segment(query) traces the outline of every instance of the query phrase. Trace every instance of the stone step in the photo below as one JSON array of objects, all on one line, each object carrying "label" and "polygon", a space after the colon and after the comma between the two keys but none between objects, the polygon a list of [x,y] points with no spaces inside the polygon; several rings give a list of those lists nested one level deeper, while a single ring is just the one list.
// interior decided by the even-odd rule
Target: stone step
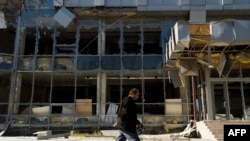
[{"label": "stone step", "polygon": [[211,120],[209,121],[204,121],[204,123],[210,131],[218,141],[223,141],[224,139],[224,125],[229,125],[240,124],[247,125],[249,124],[250,126],[250,121],[234,120]]},{"label": "stone step", "polygon": [[215,121],[210,120],[206,120],[205,122],[204,120],[204,123],[208,123],[213,124],[220,123],[221,125],[221,123],[225,124],[226,123],[230,124],[239,123],[245,123],[243,124],[248,123],[250,123],[250,120],[213,120]]}]

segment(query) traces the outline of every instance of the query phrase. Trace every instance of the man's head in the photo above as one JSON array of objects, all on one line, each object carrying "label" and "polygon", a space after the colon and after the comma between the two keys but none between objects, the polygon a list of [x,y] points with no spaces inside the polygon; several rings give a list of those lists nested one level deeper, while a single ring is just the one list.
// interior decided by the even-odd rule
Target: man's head
[{"label": "man's head", "polygon": [[130,91],[128,96],[132,97],[133,100],[137,100],[139,97],[139,90],[136,88],[132,88]]}]

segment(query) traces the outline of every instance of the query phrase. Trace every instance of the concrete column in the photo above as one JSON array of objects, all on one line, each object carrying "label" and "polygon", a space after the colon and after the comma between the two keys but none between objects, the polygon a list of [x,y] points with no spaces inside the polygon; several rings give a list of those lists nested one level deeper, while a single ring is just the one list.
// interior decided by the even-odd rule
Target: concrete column
[{"label": "concrete column", "polygon": [[184,87],[185,85],[185,91],[186,101],[187,105],[183,105],[186,106],[188,118],[190,120],[191,117],[192,119],[192,116],[189,116],[193,114],[192,111],[192,106],[193,106],[191,102],[192,102],[192,98],[191,100],[192,94],[192,86],[190,82],[191,81],[189,76],[184,76],[184,80],[185,82]]},{"label": "concrete column", "polygon": [[15,93],[14,97],[14,101],[13,114],[18,114],[19,112],[20,99],[21,89],[22,78],[22,74],[20,73],[18,73],[15,81],[16,81]]},{"label": "concrete column", "polygon": [[205,90],[203,86],[201,88],[201,103],[202,107],[201,105],[202,108],[200,112],[202,112],[202,118],[200,118],[204,120],[206,117],[206,113],[205,106],[206,108],[205,103],[206,103],[205,100]]},{"label": "concrete column", "polygon": [[230,110],[231,112],[230,107],[230,97],[228,89],[228,84],[226,81],[223,85],[224,96],[225,100],[226,112],[226,119],[229,120],[231,119],[231,117],[230,114],[231,116]]},{"label": "concrete column", "polygon": [[18,114],[19,110],[19,104],[18,104],[20,101],[20,96],[21,88],[22,76],[21,74],[17,72],[18,66],[18,60],[19,52],[23,50],[25,50],[20,48],[24,48],[24,44],[22,44],[22,41],[25,40],[25,37],[23,33],[26,33],[20,28],[22,28],[21,21],[21,17],[18,17],[18,24],[16,29],[16,33],[14,46],[13,63],[13,67],[11,79],[11,85],[9,99],[9,104],[8,113],[9,119],[12,115],[12,113],[14,114]]},{"label": "concrete column", "polygon": [[[186,92],[185,87],[179,87],[180,98],[182,99],[182,109],[183,115],[187,115],[191,114],[190,113],[190,109],[189,106],[190,100],[189,102],[188,98],[189,100],[188,95]],[[190,117],[188,116],[187,119],[188,122],[190,118]],[[183,104],[184,103],[186,104]]]},{"label": "concrete column", "polygon": [[189,77],[183,76],[182,75],[182,79],[184,82],[184,86],[179,88],[180,97],[182,100],[182,107],[183,115],[187,115],[186,119],[187,119],[188,122],[190,119],[190,114],[192,114],[191,111],[192,108],[190,96],[191,96],[191,86],[189,81],[190,81]]},{"label": "concrete column", "polygon": [[[14,102],[13,113],[16,114],[18,114],[19,110],[21,89],[22,79],[22,75],[21,73],[17,73],[16,80],[15,79],[16,83],[15,91]],[[19,37],[21,38],[19,47],[17,48],[19,48],[19,52],[18,55],[23,55],[24,53],[25,48],[26,34],[26,28],[21,28],[20,36]],[[19,58],[18,57],[17,54],[15,57]]]},{"label": "concrete column", "polygon": [[[97,87],[97,108],[96,110],[98,111],[96,111],[98,115],[105,115],[106,107],[106,73],[99,73],[98,75],[97,82],[98,80]],[[104,120],[104,116],[102,116],[101,119],[102,122]]]},{"label": "concrete column", "polygon": [[[19,104],[17,103],[20,103],[21,86],[22,84],[22,75],[21,73],[17,73],[16,82],[15,94],[14,101],[15,102],[14,105],[13,112],[14,114],[18,114],[19,110]],[[20,37],[21,41],[20,39],[19,50],[19,51],[18,55],[23,55],[24,53],[25,48],[26,34],[26,28],[21,28]],[[14,56],[17,57],[18,57],[18,56]]]},{"label": "concrete column", "polygon": [[[106,73],[102,72],[100,70],[97,76],[97,107],[96,111],[97,115],[101,115],[105,115],[106,109]],[[99,22],[98,46],[98,56],[105,55],[105,33],[103,25],[103,21],[101,19]],[[104,116],[102,116],[101,119],[102,122],[104,118]],[[99,61],[101,62],[101,58],[102,60],[101,56]]]},{"label": "concrete column", "polygon": [[19,54],[22,55],[24,54],[26,41],[26,29],[24,26],[21,30],[21,34],[20,47]]},{"label": "concrete column", "polygon": [[205,68],[205,78],[206,82],[205,80],[206,85],[205,83],[206,89],[206,102],[207,106],[206,104],[207,110],[207,120],[214,120],[215,118],[215,112],[214,103],[215,105],[214,100],[214,92],[210,91],[212,90],[212,88],[210,80],[210,70],[209,68]]}]

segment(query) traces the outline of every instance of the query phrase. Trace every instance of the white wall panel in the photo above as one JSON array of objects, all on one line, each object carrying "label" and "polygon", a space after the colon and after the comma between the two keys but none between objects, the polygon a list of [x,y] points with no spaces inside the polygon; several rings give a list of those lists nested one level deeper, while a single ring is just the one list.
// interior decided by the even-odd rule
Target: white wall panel
[{"label": "white wall panel", "polygon": [[215,5],[217,6],[211,5],[207,5],[206,8],[206,10],[222,10],[223,8],[223,6],[221,5]]},{"label": "white wall panel", "polygon": [[[93,7],[94,5],[94,0],[79,0],[79,5],[77,6],[89,7]],[[104,0],[99,0],[102,1]]]},{"label": "white wall panel", "polygon": [[250,4],[234,4],[233,7],[233,9],[250,9]]},{"label": "white wall panel", "polygon": [[79,0],[64,0],[64,6],[69,7],[74,7],[78,5],[79,7],[79,2],[80,4]]},{"label": "white wall panel", "polygon": [[190,5],[190,0],[178,0],[180,1],[180,5]]},{"label": "white wall panel", "polygon": [[87,7],[93,7],[94,5],[94,0],[64,0],[64,6],[69,7],[80,7],[78,6]]},{"label": "white wall panel", "polygon": [[205,6],[206,5],[206,1],[204,0],[190,0],[190,4],[193,6],[203,6],[201,5]]},{"label": "white wall panel", "polygon": [[190,10],[190,18],[189,22],[194,23],[205,23],[206,21],[206,10],[204,9],[202,10]]},{"label": "white wall panel", "polygon": [[222,0],[207,0],[206,3],[208,5],[221,5],[222,4]]},{"label": "white wall panel", "polygon": [[109,6],[112,7],[118,7],[122,6],[127,7],[127,6],[132,7],[137,6],[137,0],[106,0],[106,4],[105,5],[109,7]]},{"label": "white wall panel", "polygon": [[94,6],[104,6],[105,4],[105,0],[94,0]]},{"label": "white wall panel", "polygon": [[138,1],[138,5],[147,5],[147,0],[136,0]]},{"label": "white wall panel", "polygon": [[222,0],[214,0],[210,2],[211,1],[208,2],[207,0],[206,9],[207,10],[222,10],[223,9]]},{"label": "white wall panel", "polygon": [[227,4],[229,5],[223,5],[223,9],[228,10],[229,10],[233,9],[233,5],[231,4]]},{"label": "white wall panel", "polygon": [[163,0],[163,5],[167,6],[174,5],[179,5],[179,0]]},{"label": "white wall panel", "polygon": [[233,0],[233,4],[245,4],[249,3],[248,0]]},{"label": "white wall panel", "polygon": [[137,0],[122,0],[122,3],[121,1],[122,6],[137,6]]},{"label": "white wall panel", "polygon": [[148,6],[154,6],[159,5],[163,5],[163,0],[148,0]]},{"label": "white wall panel", "polygon": [[233,4],[233,0],[223,0],[223,5],[228,4]]},{"label": "white wall panel", "polygon": [[121,4],[121,0],[106,0],[106,1],[105,5],[108,6],[120,6]]}]

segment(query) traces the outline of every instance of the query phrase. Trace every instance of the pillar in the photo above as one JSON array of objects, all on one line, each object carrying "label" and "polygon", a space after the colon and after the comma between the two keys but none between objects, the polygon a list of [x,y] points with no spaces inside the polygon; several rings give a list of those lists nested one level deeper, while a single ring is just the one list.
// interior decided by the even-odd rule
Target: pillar
[{"label": "pillar", "polygon": [[[104,119],[104,116],[101,115],[105,115],[106,109],[106,74],[105,72],[99,71],[99,73],[97,75],[97,106],[96,113],[101,116],[101,121],[105,120]],[[102,65],[101,64],[101,56],[104,55],[105,55],[105,33],[103,25],[103,20],[100,20],[99,23],[98,40],[98,55],[100,56],[99,65]],[[99,70],[100,70],[100,66],[99,66]]]},{"label": "pillar", "polygon": [[206,89],[206,102],[207,106],[206,104],[207,110],[207,120],[214,120],[215,118],[215,112],[214,103],[215,105],[214,100],[214,92],[210,91],[212,90],[212,88],[210,80],[210,70],[209,68],[205,68],[205,78],[206,82],[205,80],[206,85],[205,83]]}]

